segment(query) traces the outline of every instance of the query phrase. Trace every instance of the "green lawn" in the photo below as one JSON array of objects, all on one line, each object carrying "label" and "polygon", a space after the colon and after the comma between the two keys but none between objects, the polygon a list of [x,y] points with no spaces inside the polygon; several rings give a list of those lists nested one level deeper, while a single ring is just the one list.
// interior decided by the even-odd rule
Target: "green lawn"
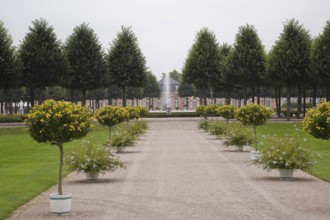
[{"label": "green lawn", "polygon": [[[36,142],[25,132],[25,128],[0,128],[0,212],[0,219],[4,219],[17,208],[38,194],[57,183],[59,153],[58,148],[49,144],[41,144]],[[108,129],[98,126],[97,128],[90,133],[88,136],[98,143],[104,143],[108,138]],[[76,140],[76,141],[64,144],[65,152],[71,152],[82,140]],[[64,174],[68,174],[67,169]]]},{"label": "green lawn", "polygon": [[330,140],[325,140],[317,139],[303,131],[302,128],[302,123],[268,123],[265,125],[257,126],[257,135],[259,141],[265,141],[265,138],[262,137],[262,135],[271,134],[269,135],[275,134],[279,136],[282,136],[286,134],[292,134],[296,133],[294,124],[298,130],[299,136],[302,140],[306,138],[308,144],[311,148],[313,152],[318,153],[322,156],[317,160],[317,164],[313,167],[310,173],[315,176],[327,181],[330,182]]}]

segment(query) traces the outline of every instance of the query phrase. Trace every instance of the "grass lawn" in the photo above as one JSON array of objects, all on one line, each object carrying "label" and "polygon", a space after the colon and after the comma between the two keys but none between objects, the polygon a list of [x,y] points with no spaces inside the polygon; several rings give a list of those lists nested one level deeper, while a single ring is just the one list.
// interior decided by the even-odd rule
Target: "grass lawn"
[{"label": "grass lawn", "polygon": [[[0,212],[0,219],[4,219],[17,208],[45,190],[57,183],[58,171],[59,151],[57,147],[49,144],[42,144],[35,141],[25,132],[25,128],[19,127],[21,128],[0,128]],[[108,129],[98,126],[89,135],[94,141],[101,144],[107,141],[108,137]],[[64,151],[68,153],[72,151],[82,140],[77,140],[64,145]],[[64,174],[68,174],[66,168]]]},{"label": "grass lawn", "polygon": [[267,141],[261,136],[264,135],[271,134],[269,135],[275,134],[279,136],[283,136],[286,134],[292,134],[296,133],[294,125],[299,129],[299,135],[302,141],[306,137],[308,144],[311,148],[313,152],[321,154],[321,158],[317,159],[317,162],[312,169],[310,173],[315,176],[327,181],[330,182],[330,140],[325,140],[317,139],[303,131],[302,128],[302,123],[272,123],[270,122],[265,125],[257,126],[257,135],[259,141]]}]

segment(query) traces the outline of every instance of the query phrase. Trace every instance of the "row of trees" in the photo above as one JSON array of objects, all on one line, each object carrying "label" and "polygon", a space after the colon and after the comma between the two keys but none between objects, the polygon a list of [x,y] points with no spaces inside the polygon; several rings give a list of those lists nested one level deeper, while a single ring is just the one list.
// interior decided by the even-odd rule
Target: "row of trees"
[{"label": "row of trees", "polygon": [[298,118],[302,110],[302,98],[308,96],[313,97],[313,104],[316,105],[316,97],[326,97],[328,102],[330,98],[330,21],[326,22],[323,32],[313,40],[307,30],[296,20],[292,19],[285,22],[283,30],[278,39],[269,52],[266,52],[254,26],[248,24],[240,27],[235,39],[235,43],[231,46],[227,44],[220,45],[217,41],[215,34],[207,28],[201,29],[196,35],[196,39],[189,52],[182,71],[183,75],[179,92],[183,96],[188,96],[195,91],[201,98],[201,104],[206,104],[206,97],[226,97],[226,103],[229,104],[231,98],[235,98],[244,99],[245,104],[250,97],[255,102],[260,103],[260,96],[276,97],[278,114],[280,111],[282,93],[285,92],[287,99],[287,116],[290,117],[290,99],[294,92],[294,97],[298,97]]},{"label": "row of trees", "polygon": [[[107,98],[118,98],[118,92],[123,99],[123,105],[126,106],[126,100],[128,89],[137,99],[139,95],[145,97],[158,97],[160,94],[160,89],[156,77],[146,68],[146,60],[141,51],[136,37],[131,28],[122,27],[106,53],[104,52],[96,34],[88,25],[84,23],[74,28],[73,32],[63,44],[58,40],[53,28],[43,19],[39,19],[32,22],[32,25],[17,50],[12,44],[12,39],[2,21],[0,24],[0,88],[4,97],[1,101],[1,106],[3,101],[13,101],[13,96],[8,96],[9,93],[20,93],[12,90],[24,87],[25,91],[29,91],[29,99],[33,107],[36,92],[41,93],[47,88],[59,86],[54,90],[58,92],[63,88],[70,90],[70,101],[77,101],[77,92],[81,94],[82,105],[86,104],[87,91],[89,91],[89,95],[104,98],[99,94],[104,94],[104,89],[107,88]],[[42,95],[39,95],[39,103],[42,103]],[[6,100],[6,97],[12,97],[12,100]]]}]

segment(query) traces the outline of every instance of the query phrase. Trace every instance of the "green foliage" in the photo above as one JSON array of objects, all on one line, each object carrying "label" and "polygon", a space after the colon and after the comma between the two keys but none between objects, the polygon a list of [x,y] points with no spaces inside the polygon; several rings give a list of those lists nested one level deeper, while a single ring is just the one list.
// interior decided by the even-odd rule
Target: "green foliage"
[{"label": "green foliage", "polygon": [[71,89],[77,89],[83,92],[83,105],[85,105],[86,95],[86,90],[92,90],[98,88],[103,85],[105,85],[105,66],[101,44],[98,42],[98,38],[94,31],[85,23],[75,27],[72,34],[68,38],[65,47],[65,54],[69,62],[70,66],[70,80],[65,85]]},{"label": "green foliage", "polygon": [[98,173],[104,173],[108,171],[113,171],[118,168],[122,168],[124,165],[118,158],[113,155],[109,149],[103,146],[98,146],[88,139],[84,139],[78,148],[69,155],[67,156],[65,161],[71,171],[75,171],[78,173],[83,172],[88,172],[93,174]]},{"label": "green foliage", "polygon": [[4,24],[1,20],[0,23],[0,80],[1,78],[0,84],[0,88],[11,88],[15,86],[19,85],[19,80],[21,76],[20,64],[17,56],[15,51],[15,47],[11,45],[14,43],[13,42],[12,39],[4,25]]},{"label": "green foliage", "polygon": [[60,41],[58,41],[55,33],[53,27],[49,26],[47,22],[43,19],[32,21],[33,27],[29,27],[29,31],[24,38],[20,46],[19,52],[19,56],[24,66],[22,79],[23,85],[31,90],[31,102],[34,106],[34,89],[39,88],[43,88],[46,86],[58,85],[67,80],[67,63],[62,52],[62,47]]},{"label": "green foliage", "polygon": [[255,104],[249,104],[238,109],[234,117],[245,125],[252,125],[254,126],[261,125],[265,124],[267,120],[268,120],[272,113],[272,111],[268,109],[264,106]]},{"label": "green foliage", "polygon": [[123,106],[126,106],[126,90],[128,86],[137,87],[142,87],[146,79],[146,61],[144,57],[138,44],[138,41],[136,37],[131,28],[122,27],[121,31],[113,41],[109,50],[107,58],[106,58],[108,66],[109,72],[109,78],[112,84],[114,84],[123,89]]},{"label": "green foliage", "polygon": [[114,148],[119,149],[129,147],[134,147],[137,136],[133,135],[126,131],[126,129],[120,129],[113,133],[111,147]]},{"label": "green foliage", "polygon": [[147,122],[146,121],[142,121],[140,120],[141,121],[136,121],[128,126],[128,133],[134,136],[138,136],[144,134],[146,129],[148,128]]},{"label": "green foliage", "polygon": [[101,125],[111,127],[118,124],[122,122],[129,117],[129,113],[128,112],[124,107],[116,106],[105,106],[96,111],[95,116],[98,121]]},{"label": "green foliage", "polygon": [[304,130],[313,136],[317,138],[325,139],[329,140],[330,138],[330,102],[320,103],[317,107],[311,109],[307,112],[305,117],[304,120]]},{"label": "green foliage", "polygon": [[201,105],[196,108],[196,113],[200,115],[202,117],[206,117],[207,116],[206,107],[205,105]]},{"label": "green foliage", "polygon": [[252,129],[249,128],[243,125],[235,123],[231,123],[233,124],[228,124],[226,129],[225,140],[224,142],[225,146],[248,146],[252,144],[254,142],[253,133]]},{"label": "green foliage", "polygon": [[287,135],[283,137],[278,136],[274,135],[272,136],[267,136],[267,145],[262,153],[263,157],[262,157],[261,161],[254,161],[258,164],[261,163],[264,169],[270,170],[273,169],[299,169],[305,171],[309,171],[310,169],[316,162],[314,154],[311,151],[306,145],[306,144],[299,140],[295,136],[291,136]]},{"label": "green foliage", "polygon": [[160,97],[160,86],[155,75],[151,74],[153,73],[149,71],[147,72],[146,73],[146,83],[143,89],[144,97]]},{"label": "green foliage", "polygon": [[80,106],[73,103],[63,101],[45,100],[41,105],[37,105],[33,107],[32,111],[28,115],[25,124],[27,125],[27,129],[32,138],[38,142],[50,143],[59,146],[64,143],[72,141],[72,140],[81,138],[87,135],[91,127],[93,127],[92,120],[91,118],[92,114],[88,109]]},{"label": "green foliage", "polygon": [[209,124],[208,120],[200,120],[198,124],[198,128],[201,129],[205,130],[203,131],[208,131],[208,128]]},{"label": "green foliage", "polygon": [[232,60],[234,69],[237,74],[236,80],[245,87],[250,86],[252,87],[260,84],[265,70],[265,51],[260,39],[254,26],[248,24],[240,27],[238,32],[235,38],[234,51],[233,49]]},{"label": "green foliage", "polygon": [[221,138],[222,135],[226,134],[227,130],[227,125],[220,121],[216,121],[212,123],[209,123],[208,128],[210,134],[215,135]]},{"label": "green foliage", "polygon": [[27,117],[27,115],[17,114],[0,114],[0,123],[4,123],[19,122],[24,122],[24,121]]},{"label": "green foliage", "polygon": [[208,105],[204,107],[204,112],[205,110],[206,115],[214,117],[212,116],[216,116],[218,111],[217,110],[218,106],[216,105]]},{"label": "green foliage", "polygon": [[235,112],[237,108],[235,106],[231,105],[221,105],[223,106],[218,106],[217,109],[217,115],[218,115],[226,119],[228,124],[228,120],[231,119],[235,118]]},{"label": "green foliage", "polygon": [[208,92],[209,88],[215,87],[219,79],[220,73],[220,60],[219,45],[217,41],[214,33],[207,28],[202,28],[196,35],[195,41],[190,50],[186,59],[182,72],[183,76],[183,80],[191,84],[200,91],[202,98],[205,98]]},{"label": "green foliage", "polygon": [[311,52],[311,56],[312,66],[311,70],[312,79],[316,82],[314,83],[319,83],[325,85],[329,85],[330,79],[330,77],[328,73],[330,73],[330,21],[327,21],[322,33],[314,40],[313,45]]},{"label": "green foliage", "polygon": [[125,109],[126,109],[128,113],[128,117],[126,118],[129,120],[136,119],[140,118],[140,112],[139,107],[135,106],[126,106]]}]

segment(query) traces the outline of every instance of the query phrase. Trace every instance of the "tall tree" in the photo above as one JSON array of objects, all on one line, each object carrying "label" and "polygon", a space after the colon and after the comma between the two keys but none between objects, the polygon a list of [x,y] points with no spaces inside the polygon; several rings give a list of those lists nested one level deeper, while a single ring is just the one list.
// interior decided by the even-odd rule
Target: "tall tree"
[{"label": "tall tree", "polygon": [[[319,83],[324,86],[326,87],[326,100],[330,102],[330,46],[330,21],[327,21],[322,33],[316,38],[313,44],[312,50],[311,53],[311,62],[312,60],[311,74],[313,79],[319,79],[319,80],[315,82],[314,91],[316,91],[316,84]],[[314,105],[316,105],[316,94],[314,97]]]},{"label": "tall tree", "polygon": [[179,86],[178,91],[180,97],[186,97],[186,104],[185,104],[187,111],[189,108],[189,98],[190,96],[194,96],[195,94],[195,92],[193,86],[185,81],[183,78],[180,82]]},{"label": "tall tree", "polygon": [[220,60],[219,45],[217,41],[214,33],[207,28],[203,28],[196,34],[195,41],[190,50],[186,59],[182,72],[184,80],[188,83],[192,84],[199,92],[201,96],[201,104],[206,104],[206,98],[210,91],[210,88],[215,88],[219,81],[220,73]]},{"label": "tall tree", "polygon": [[31,105],[34,106],[35,93],[35,89],[43,89],[47,86],[52,86],[61,84],[64,80],[66,76],[67,64],[62,52],[61,42],[57,38],[55,33],[53,27],[48,25],[47,21],[43,19],[32,21],[33,26],[29,27],[29,31],[24,38],[20,46],[19,53],[23,66],[23,71],[22,82],[30,91]]},{"label": "tall tree", "polygon": [[169,74],[170,78],[171,78],[179,82],[181,81],[181,78],[182,74],[178,72],[178,71],[174,69],[173,71],[169,72]]},{"label": "tall tree", "polygon": [[70,66],[70,81],[66,86],[71,89],[72,95],[74,90],[80,90],[82,93],[82,104],[85,105],[86,103],[86,94],[87,90],[92,90],[96,89],[105,85],[105,71],[106,73],[103,51],[101,45],[98,40],[98,38],[93,29],[89,27],[86,23],[80,25],[75,27],[72,33],[67,40],[65,48],[65,54],[69,62]]},{"label": "tall tree", "polygon": [[[287,21],[284,25],[283,31],[273,47],[269,61],[269,66],[272,72],[280,75],[279,77],[282,81],[286,87],[287,93],[287,120],[290,120],[291,104],[291,89],[295,86],[301,87],[302,83],[304,79],[308,73],[308,69],[310,62],[310,57],[311,41],[308,32],[304,29],[302,25],[299,25],[298,21],[292,19]],[[298,110],[301,105],[301,94],[298,93]]]},{"label": "tall tree", "polygon": [[149,99],[149,109],[150,107],[153,111],[153,98],[160,97],[160,86],[155,75],[152,74],[152,72],[148,71],[146,75],[146,84],[145,84],[143,92],[144,92],[144,97],[150,98]]},{"label": "tall tree", "polygon": [[[258,98],[257,102],[260,103],[259,96],[259,89],[262,82],[262,76],[265,70],[265,53],[264,48],[258,35],[256,30],[255,30],[254,26],[248,24],[240,27],[238,33],[235,38],[234,50],[233,57],[232,61],[236,72],[238,74],[237,81],[244,89],[244,102],[246,105],[247,99],[247,89],[251,87],[252,93],[252,97],[253,103],[256,94]],[[257,90],[255,95],[255,89]]]},{"label": "tall tree", "polygon": [[123,99],[123,106],[126,106],[126,95],[128,86],[137,87],[143,87],[146,77],[146,72],[147,70],[145,57],[143,55],[139,46],[137,38],[131,29],[132,28],[122,27],[122,31],[118,33],[116,38],[114,39],[108,52],[107,61],[109,72],[109,77],[113,83],[122,89]]},{"label": "tall tree", "polygon": [[[15,48],[16,47],[12,46],[13,43],[12,38],[9,34],[2,21],[0,21],[0,80],[0,89],[8,90],[9,89],[16,87],[20,85],[20,80],[21,74],[20,63],[16,53]],[[9,108],[9,112],[12,113],[12,108]],[[1,115],[3,112],[3,108],[1,108]],[[13,106],[11,102],[9,106]],[[11,98],[10,102],[14,101]],[[1,101],[1,106],[2,104],[2,99]]]}]

